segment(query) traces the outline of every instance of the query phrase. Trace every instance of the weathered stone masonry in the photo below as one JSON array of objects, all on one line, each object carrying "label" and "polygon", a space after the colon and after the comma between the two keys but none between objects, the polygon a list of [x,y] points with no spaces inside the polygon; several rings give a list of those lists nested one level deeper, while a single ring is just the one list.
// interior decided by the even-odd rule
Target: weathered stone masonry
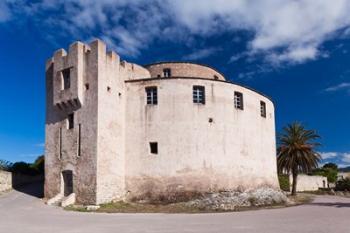
[{"label": "weathered stone masonry", "polygon": [[[119,56],[113,52],[106,52],[106,44],[97,40],[88,45],[78,42],[71,45],[68,52],[62,49],[55,52],[54,56],[47,61],[46,70],[47,102],[46,125],[46,158],[45,196],[50,199],[60,194],[64,196],[75,192],[76,202],[84,204],[98,204],[117,199],[186,191],[211,191],[253,188],[260,186],[278,187],[275,154],[275,138],[274,105],[268,98],[248,88],[226,81],[224,76],[212,68],[196,64],[179,62],[159,63],[143,67],[120,60]],[[242,109],[234,105],[242,105]],[[235,96],[238,92],[242,97]]]}]

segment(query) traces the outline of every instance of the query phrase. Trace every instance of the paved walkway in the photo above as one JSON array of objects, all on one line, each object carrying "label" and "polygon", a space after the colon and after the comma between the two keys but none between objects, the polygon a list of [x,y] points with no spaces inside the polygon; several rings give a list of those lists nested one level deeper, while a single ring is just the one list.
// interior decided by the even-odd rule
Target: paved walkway
[{"label": "paved walkway", "polygon": [[102,214],[69,212],[57,207],[47,206],[39,199],[35,197],[36,193],[30,190],[22,190],[22,192],[14,191],[4,194],[0,196],[0,233],[6,233],[101,233],[114,232],[118,233],[141,232],[150,232],[165,233],[172,232],[176,233],[185,232],[197,232],[204,233],[208,232],[219,233],[226,233],[231,232],[238,233],[242,232],[257,233],[295,233],[350,233],[350,199],[330,196],[317,197],[313,203],[301,206],[279,209],[264,210],[228,213],[208,214]]}]

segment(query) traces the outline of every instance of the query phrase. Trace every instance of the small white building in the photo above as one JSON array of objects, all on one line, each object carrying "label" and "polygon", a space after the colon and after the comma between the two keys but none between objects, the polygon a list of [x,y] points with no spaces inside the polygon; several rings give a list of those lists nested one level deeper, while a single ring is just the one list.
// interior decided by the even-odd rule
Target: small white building
[{"label": "small white building", "polygon": [[[328,186],[327,177],[321,176],[314,176],[302,174],[299,174],[297,180],[297,192],[310,191],[316,191],[320,189],[318,188],[328,188]],[[292,175],[289,176],[290,186],[290,190],[292,190],[292,186],[293,180]]]}]

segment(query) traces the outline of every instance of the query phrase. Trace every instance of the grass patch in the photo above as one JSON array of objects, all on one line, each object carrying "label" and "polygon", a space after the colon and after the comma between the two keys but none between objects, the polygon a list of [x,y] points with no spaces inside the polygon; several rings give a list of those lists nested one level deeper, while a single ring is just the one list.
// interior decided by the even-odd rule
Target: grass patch
[{"label": "grass patch", "polygon": [[313,201],[315,196],[313,194],[307,193],[297,193],[297,195],[295,196],[289,195],[288,198],[289,199],[291,203],[289,204],[286,205],[288,206],[293,206],[298,205],[307,204]]},{"label": "grass patch", "polygon": [[296,196],[289,196],[290,202],[283,204],[274,204],[266,206],[261,206],[239,207],[235,208],[235,210],[213,210],[203,209],[196,207],[187,206],[185,202],[166,204],[152,204],[148,203],[128,202],[121,201],[102,204],[98,210],[88,210],[83,206],[70,206],[65,208],[65,210],[84,212],[110,213],[202,213],[225,212],[231,212],[244,211],[264,209],[270,209],[290,207],[293,206],[310,203],[313,199],[314,195],[302,193],[300,193]]},{"label": "grass patch", "polygon": [[111,213],[195,213],[208,212],[197,208],[190,207],[183,203],[161,204],[153,204],[135,203],[131,202],[117,201],[119,202],[114,202],[103,204],[101,204],[99,209],[91,211],[87,210],[86,207],[80,206],[69,206],[64,209],[66,210],[84,212],[88,212]]},{"label": "grass patch", "polygon": [[111,203],[103,204],[101,206],[97,211],[98,212],[113,213],[197,213],[201,212],[201,210],[196,208],[192,208],[188,206],[183,203],[161,204],[132,203],[120,201],[119,202],[115,202]]}]

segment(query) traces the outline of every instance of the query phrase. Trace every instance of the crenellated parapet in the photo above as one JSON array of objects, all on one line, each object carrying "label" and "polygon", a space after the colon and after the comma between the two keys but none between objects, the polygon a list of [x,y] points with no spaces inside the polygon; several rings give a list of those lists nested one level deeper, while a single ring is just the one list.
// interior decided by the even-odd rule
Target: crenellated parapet
[{"label": "crenellated parapet", "polygon": [[65,49],[60,49],[55,52],[53,57],[47,62],[47,69],[52,65],[53,74],[53,104],[61,108],[76,107],[83,104],[83,84],[84,62],[84,58],[85,54],[89,52],[90,48],[80,42],[75,42],[69,47],[68,54]]},{"label": "crenellated parapet", "polygon": [[106,74],[112,74],[121,81],[133,79],[146,78],[150,77],[149,71],[141,66],[123,61],[115,51],[107,51],[107,47],[105,43],[100,40],[96,40],[88,44],[77,41],[70,45],[68,52],[64,49],[60,49],[55,52],[52,58],[48,59],[45,70],[52,69],[53,89],[53,105],[54,105],[61,109],[74,109],[83,105],[84,103],[84,92],[89,85],[92,87],[93,83],[87,84],[86,78],[87,74],[95,80],[95,84],[92,88],[96,90],[99,83],[98,80]]}]

